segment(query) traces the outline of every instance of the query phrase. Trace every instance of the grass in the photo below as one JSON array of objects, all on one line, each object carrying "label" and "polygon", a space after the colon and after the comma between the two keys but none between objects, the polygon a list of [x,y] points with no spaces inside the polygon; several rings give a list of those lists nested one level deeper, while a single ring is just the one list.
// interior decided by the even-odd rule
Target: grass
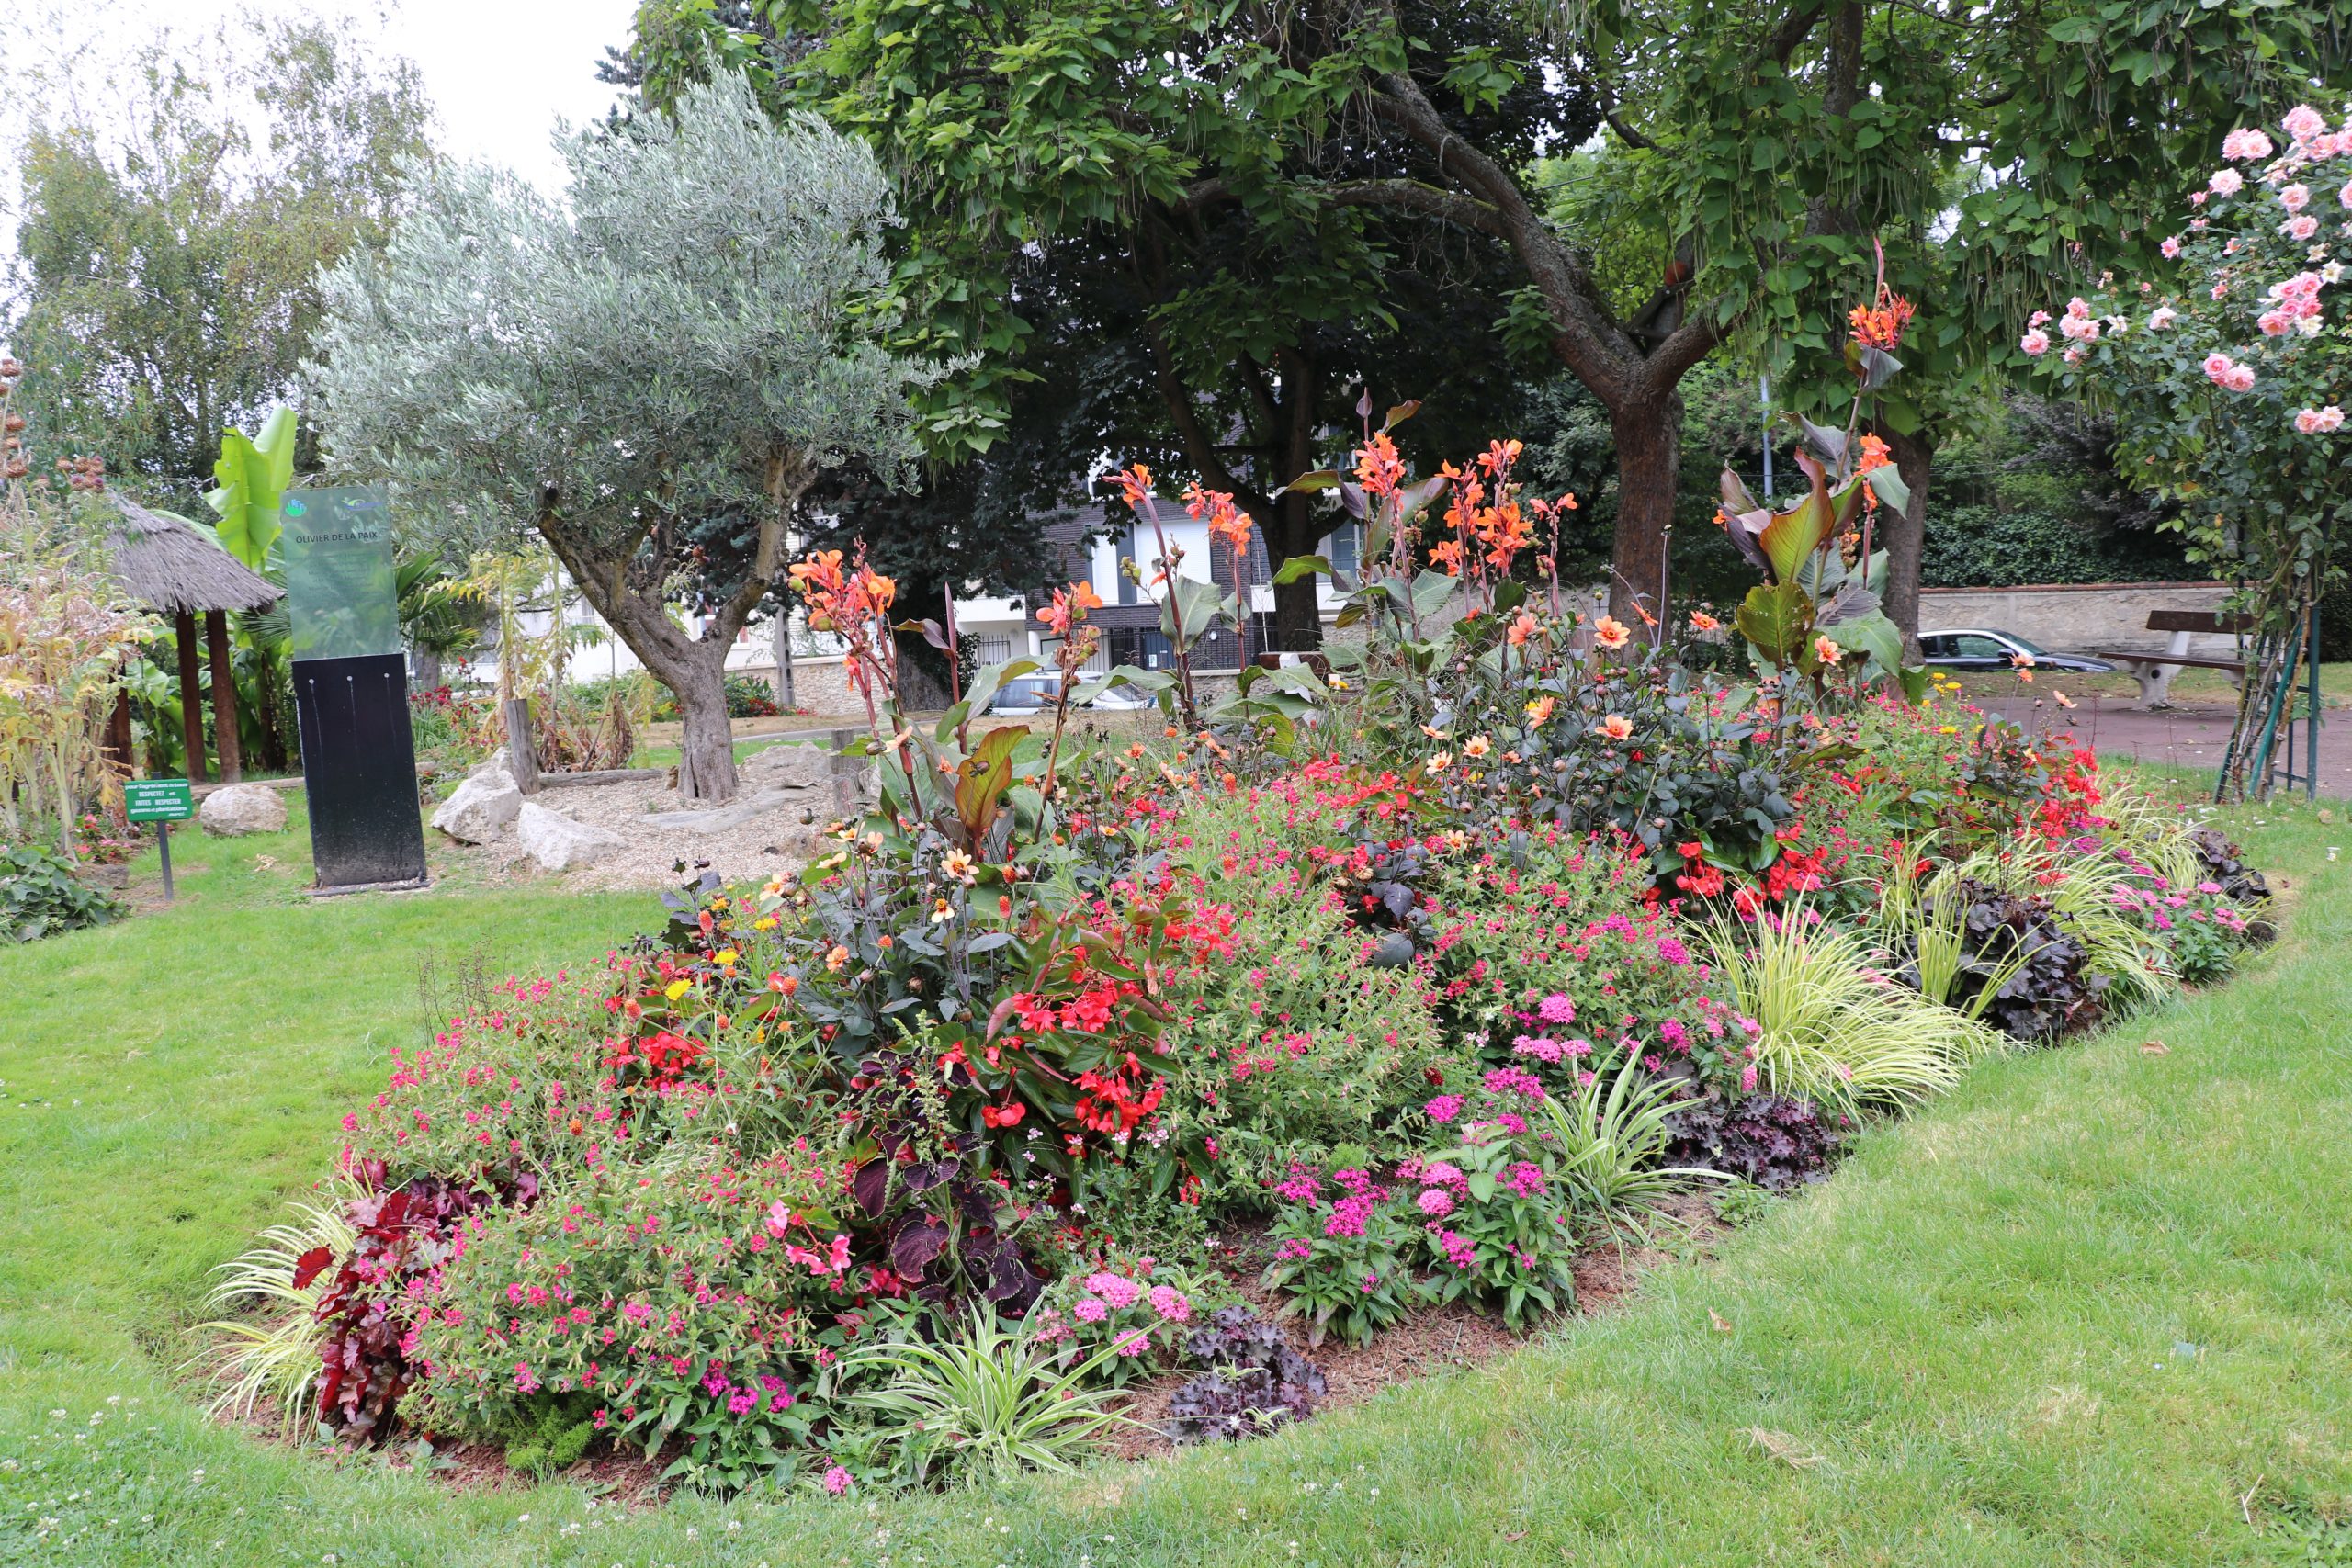
[{"label": "grass", "polygon": [[612,1564],[2238,1564],[2261,1562],[2352,1489],[2352,1059],[2337,1021],[2352,1011],[2352,866],[2326,859],[2339,825],[2293,804],[2243,818],[2260,862],[2285,869],[2293,910],[2285,939],[2241,979],[2066,1048],[1996,1059],[1907,1122],[1872,1131],[1834,1180],[1729,1237],[1713,1258],[1663,1267],[1626,1311],[1582,1321],[1489,1368],[1393,1388],[1368,1404],[1240,1448],[928,1499],[676,1502],[635,1514],[565,1485],[458,1493],[366,1457],[330,1464],[208,1425],[174,1373],[211,1265],[238,1252],[319,1169],[343,1104],[375,1083],[384,1047],[413,1030],[416,953],[492,943],[506,964],[594,951],[640,923],[637,902],[530,893],[292,905],[263,886],[237,896],[220,862],[175,912],[0,956],[0,1560],[67,1563]]}]

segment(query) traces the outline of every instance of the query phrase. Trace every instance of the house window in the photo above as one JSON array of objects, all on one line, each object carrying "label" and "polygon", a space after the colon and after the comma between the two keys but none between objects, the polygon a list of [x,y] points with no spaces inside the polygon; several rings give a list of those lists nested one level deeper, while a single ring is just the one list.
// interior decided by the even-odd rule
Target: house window
[{"label": "house window", "polygon": [[1350,521],[1333,531],[1324,541],[1324,554],[1335,571],[1353,574],[1360,570],[1362,525]]},{"label": "house window", "polygon": [[1173,666],[1173,648],[1169,639],[1157,629],[1131,627],[1114,627],[1107,630],[1105,640],[1110,660],[1113,664],[1126,664],[1148,670],[1169,668]]},{"label": "house window", "polygon": [[1136,559],[1137,537],[1136,528],[1131,525],[1122,530],[1116,543],[1117,559],[1114,573],[1116,580],[1116,602],[1124,606],[1139,603],[1139,586],[1128,570]]},{"label": "house window", "polygon": [[959,641],[969,648],[975,666],[984,666],[1007,660],[1013,657],[1012,637],[1001,633],[962,637]]}]

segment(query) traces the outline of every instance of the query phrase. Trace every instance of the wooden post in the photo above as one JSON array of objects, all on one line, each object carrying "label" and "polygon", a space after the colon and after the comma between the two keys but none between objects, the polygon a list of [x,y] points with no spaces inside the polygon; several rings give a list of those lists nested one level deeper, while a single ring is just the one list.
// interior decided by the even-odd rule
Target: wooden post
[{"label": "wooden post", "polygon": [[520,792],[527,795],[537,793],[540,787],[527,697],[510,697],[501,704],[507,743],[509,771]]},{"label": "wooden post", "polygon": [[198,674],[198,657],[195,619],[189,612],[183,610],[176,614],[175,626],[182,710],[183,739],[186,753],[185,776],[193,783],[208,782],[202,719],[202,703]]},{"label": "wooden post", "polygon": [[107,763],[119,778],[129,779],[136,771],[134,753],[132,716],[128,691],[119,691],[116,702],[110,713],[104,745]]},{"label": "wooden post", "polygon": [[212,681],[212,697],[216,752],[223,782],[236,783],[242,778],[242,750],[238,727],[235,682],[224,611],[216,609],[206,612],[205,632]]}]

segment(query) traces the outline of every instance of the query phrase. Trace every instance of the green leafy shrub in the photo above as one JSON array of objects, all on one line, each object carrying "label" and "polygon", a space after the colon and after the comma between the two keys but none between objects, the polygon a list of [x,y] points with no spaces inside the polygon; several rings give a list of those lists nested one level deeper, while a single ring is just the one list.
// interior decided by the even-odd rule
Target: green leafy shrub
[{"label": "green leafy shrub", "polygon": [[43,845],[28,842],[0,849],[0,931],[19,943],[74,930],[109,923],[128,913],[127,908],[109,892],[85,883],[77,876],[74,862]]},{"label": "green leafy shrub", "polygon": [[[1267,1233],[1275,1252],[1262,1282],[1283,1297],[1283,1313],[1303,1318],[1307,1342],[1314,1346],[1331,1335],[1359,1346],[1403,1316],[1424,1297],[1408,1259],[1422,1239],[1389,1187],[1375,1182],[1361,1166],[1342,1163],[1327,1172],[1296,1164],[1275,1191],[1287,1203]],[[1337,1151],[1333,1158],[1343,1161],[1358,1151]]]}]

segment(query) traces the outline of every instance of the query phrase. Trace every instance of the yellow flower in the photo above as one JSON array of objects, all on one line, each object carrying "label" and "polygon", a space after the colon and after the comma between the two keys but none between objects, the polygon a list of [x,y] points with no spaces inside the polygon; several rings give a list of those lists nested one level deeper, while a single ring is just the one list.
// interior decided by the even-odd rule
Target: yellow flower
[{"label": "yellow flower", "polygon": [[730,948],[721,950],[714,955],[717,962],[723,965],[731,965],[737,962],[739,955],[736,950]]},{"label": "yellow flower", "polygon": [[672,982],[665,991],[665,995],[669,1000],[675,1002],[692,988],[691,981],[682,978]]}]

